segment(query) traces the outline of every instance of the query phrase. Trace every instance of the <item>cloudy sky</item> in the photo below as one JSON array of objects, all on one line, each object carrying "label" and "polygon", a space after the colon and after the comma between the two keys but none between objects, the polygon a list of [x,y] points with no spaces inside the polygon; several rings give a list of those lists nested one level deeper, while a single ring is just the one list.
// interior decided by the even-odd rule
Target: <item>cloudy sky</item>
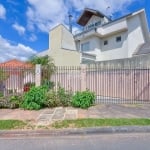
[{"label": "cloudy sky", "polygon": [[[48,34],[51,28],[55,26],[60,23],[62,23],[68,27],[68,13],[72,14],[73,18],[73,28],[78,30],[79,26],[76,23],[76,21],[82,11],[86,7],[99,10],[104,13],[108,14],[108,15],[112,14],[113,18],[114,19],[118,18],[122,16],[135,11],[142,8],[146,8],[147,17],[149,24],[150,29],[150,0],[0,0],[0,62],[4,62],[4,61],[16,58],[17,59],[25,60],[32,55],[42,51],[48,49]],[[108,6],[111,7],[108,12]]]}]

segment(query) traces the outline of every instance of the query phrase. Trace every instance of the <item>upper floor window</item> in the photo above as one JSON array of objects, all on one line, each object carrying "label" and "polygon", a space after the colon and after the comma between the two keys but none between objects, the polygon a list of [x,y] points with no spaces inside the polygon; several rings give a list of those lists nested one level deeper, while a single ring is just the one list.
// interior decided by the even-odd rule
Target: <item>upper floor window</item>
[{"label": "upper floor window", "polygon": [[81,46],[81,51],[86,51],[90,50],[90,42],[85,42],[87,43],[82,43]]},{"label": "upper floor window", "polygon": [[108,41],[106,39],[104,42],[104,45],[108,45]]},{"label": "upper floor window", "polygon": [[121,40],[121,36],[117,36],[119,37],[116,37],[116,42],[120,42]]},{"label": "upper floor window", "polygon": [[99,21],[95,23],[95,26],[97,26],[101,25],[101,21]]}]

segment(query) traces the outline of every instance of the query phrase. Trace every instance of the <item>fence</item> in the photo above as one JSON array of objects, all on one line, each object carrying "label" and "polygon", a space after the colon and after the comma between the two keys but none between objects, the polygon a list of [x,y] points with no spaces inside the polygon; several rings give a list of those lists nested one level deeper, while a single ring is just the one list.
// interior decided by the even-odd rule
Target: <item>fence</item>
[{"label": "fence", "polygon": [[[81,91],[88,89],[91,91],[95,92],[96,96],[96,103],[150,103],[150,70],[149,66],[126,66],[122,67],[114,65],[112,66],[107,66],[99,64],[92,64],[88,65],[84,65],[73,67],[56,67],[54,75],[52,73],[50,80],[55,83],[55,90],[58,84],[63,87],[67,90],[71,90],[72,92]],[[37,65],[36,68],[25,68],[17,67],[19,68],[9,67],[0,67],[0,93],[6,95],[20,93],[24,92],[29,84],[33,83],[37,86],[41,85],[43,71],[40,66],[41,65]],[[44,72],[47,73],[49,72]]]},{"label": "fence", "polygon": [[70,90],[74,92],[78,91],[82,91],[88,89],[91,91],[95,92],[95,93],[97,97],[96,102],[99,103],[150,103],[150,69],[147,67],[142,67],[138,68],[134,67],[131,66],[122,68],[114,66],[112,66],[104,67],[98,64],[95,64],[91,65],[84,65],[77,67],[57,67],[56,70],[55,74],[52,75],[51,80],[57,85],[58,83],[67,90]]},{"label": "fence", "polygon": [[1,96],[4,96],[17,94],[22,93],[27,90],[29,84],[34,84],[35,82],[35,69],[30,67],[30,68],[21,67],[17,67],[11,66],[12,67],[2,66],[4,67],[0,67],[0,92]]}]

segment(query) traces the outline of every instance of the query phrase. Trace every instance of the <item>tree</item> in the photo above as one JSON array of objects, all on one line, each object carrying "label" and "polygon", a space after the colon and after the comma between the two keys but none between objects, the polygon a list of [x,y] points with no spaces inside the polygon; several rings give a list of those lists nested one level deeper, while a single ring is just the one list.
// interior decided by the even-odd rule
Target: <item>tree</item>
[{"label": "tree", "polygon": [[39,56],[35,56],[33,57],[28,61],[34,65],[39,64],[41,64],[42,70],[42,84],[45,82],[50,81],[50,79],[53,73],[55,73],[56,67],[52,58],[48,56],[38,57]]}]

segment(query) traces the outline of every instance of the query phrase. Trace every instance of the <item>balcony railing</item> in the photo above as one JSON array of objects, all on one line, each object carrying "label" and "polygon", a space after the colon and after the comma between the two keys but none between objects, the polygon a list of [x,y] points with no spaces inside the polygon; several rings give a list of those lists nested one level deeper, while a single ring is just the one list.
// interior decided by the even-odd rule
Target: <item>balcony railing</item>
[{"label": "balcony railing", "polygon": [[97,22],[95,23],[94,23],[82,28],[81,30],[76,30],[74,34],[75,37],[82,35],[84,33],[86,33],[95,29],[98,27],[102,26],[103,24],[101,22]]}]

